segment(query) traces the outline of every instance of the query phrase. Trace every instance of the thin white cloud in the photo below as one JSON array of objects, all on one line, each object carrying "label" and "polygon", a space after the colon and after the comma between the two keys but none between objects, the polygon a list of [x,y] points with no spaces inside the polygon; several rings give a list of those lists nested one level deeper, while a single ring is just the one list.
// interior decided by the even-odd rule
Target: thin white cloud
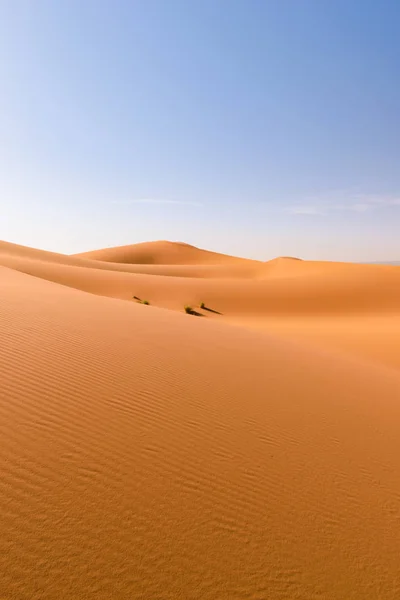
[{"label": "thin white cloud", "polygon": [[321,211],[321,208],[314,206],[305,206],[299,205],[297,206],[293,206],[287,207],[284,209],[286,213],[296,215],[323,215],[324,213],[322,209]]},{"label": "thin white cloud", "polygon": [[171,200],[167,199],[145,198],[137,199],[118,201],[113,201],[113,204],[123,205],[144,204],[151,204],[172,205],[183,205],[200,207],[204,205],[198,202],[191,201]]},{"label": "thin white cloud", "polygon": [[306,203],[302,204],[301,203],[283,208],[285,213],[295,215],[308,215],[312,216],[319,215],[326,215],[333,212],[340,211],[345,211],[359,213],[364,213],[392,206],[400,206],[400,197],[393,196],[379,197],[371,196],[363,194],[352,194],[346,195],[343,191],[335,201],[333,193],[328,196],[332,199],[327,200],[321,199],[315,199]]}]

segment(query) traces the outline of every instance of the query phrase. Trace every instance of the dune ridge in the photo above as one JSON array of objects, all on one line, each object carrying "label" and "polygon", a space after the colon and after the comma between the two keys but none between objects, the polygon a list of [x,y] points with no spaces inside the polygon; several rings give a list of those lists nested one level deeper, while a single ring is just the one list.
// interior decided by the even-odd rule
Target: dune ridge
[{"label": "dune ridge", "polygon": [[[143,265],[155,272],[119,271],[136,266],[49,253],[4,243],[0,243],[0,406],[1,410],[0,467],[0,589],[5,598],[21,600],[83,598],[230,600],[380,598],[389,600],[400,596],[398,572],[400,499],[399,464],[400,374],[398,335],[399,268],[375,265],[345,265],[281,259],[271,264],[209,265],[197,275],[200,265]],[[182,312],[184,299],[204,301],[217,312],[200,311],[204,318],[191,317]],[[153,306],[144,306],[131,300],[133,292],[150,297]]]},{"label": "dune ridge", "polygon": [[4,243],[0,244],[0,264],[22,272],[96,294],[131,300],[133,294],[151,296],[159,307],[181,309],[184,303],[198,303],[205,301],[225,315],[239,316],[248,315],[268,316],[274,314],[354,314],[387,311],[398,312],[400,305],[400,269],[392,266],[306,261],[281,258],[264,263],[244,260],[246,264],[227,265],[177,265],[171,264],[149,265],[119,264],[51,253]]}]

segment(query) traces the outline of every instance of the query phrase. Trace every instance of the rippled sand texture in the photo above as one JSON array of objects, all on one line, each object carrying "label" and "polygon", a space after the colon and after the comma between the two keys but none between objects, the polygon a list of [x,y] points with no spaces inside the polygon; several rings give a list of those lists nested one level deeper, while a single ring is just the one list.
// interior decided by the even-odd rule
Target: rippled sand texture
[{"label": "rippled sand texture", "polygon": [[[352,265],[279,259],[265,263],[208,253],[186,245],[158,242],[67,257],[1,242],[0,253],[0,598],[21,600],[92,599],[148,600],[391,599],[400,598],[400,326],[400,268],[375,265]],[[203,318],[184,314],[183,304],[191,304]],[[151,301],[148,307],[132,300],[133,295]],[[210,310],[199,309],[202,300]]]}]

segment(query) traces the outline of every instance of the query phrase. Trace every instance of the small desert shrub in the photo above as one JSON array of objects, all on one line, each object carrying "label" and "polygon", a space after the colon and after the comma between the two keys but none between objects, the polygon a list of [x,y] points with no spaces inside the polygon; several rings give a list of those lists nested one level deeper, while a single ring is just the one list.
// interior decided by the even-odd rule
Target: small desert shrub
[{"label": "small desert shrub", "polygon": [[201,302],[200,307],[201,309],[205,309],[205,303],[203,302]]},{"label": "small desert shrub", "polygon": [[143,300],[141,303],[145,305],[150,305],[150,302],[147,300]]},{"label": "small desert shrub", "polygon": [[191,306],[187,305],[184,308],[185,312],[188,314],[192,314],[193,312],[193,310]]}]

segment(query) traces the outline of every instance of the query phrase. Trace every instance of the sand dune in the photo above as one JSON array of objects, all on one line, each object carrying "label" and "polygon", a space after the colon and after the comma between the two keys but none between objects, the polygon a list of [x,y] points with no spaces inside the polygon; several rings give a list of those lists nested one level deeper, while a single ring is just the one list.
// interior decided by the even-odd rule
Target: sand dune
[{"label": "sand dune", "polygon": [[[400,580],[398,576],[400,497],[398,429],[400,424],[400,319],[400,269],[391,266],[312,263],[284,258],[268,262],[205,262],[201,250],[196,264],[193,250],[182,249],[181,263],[169,265],[170,255],[154,256],[160,264],[125,264],[83,255],[69,257],[0,242],[0,401],[1,412],[0,465],[0,598],[24,600],[66,598],[187,600],[352,599],[400,597]],[[183,314],[183,304],[202,301],[216,312],[197,309],[203,319]],[[133,294],[150,299],[152,306],[143,306],[131,300]]]},{"label": "sand dune", "polygon": [[232,264],[249,264],[259,262],[204,250],[185,243],[162,241],[155,241],[104,249],[82,253],[74,256],[109,262],[135,264],[183,265]]},{"label": "sand dune", "polygon": [[[96,294],[131,300],[133,295],[143,298],[160,307],[181,310],[185,304],[197,305],[203,302],[226,317],[235,318],[249,317],[258,319],[271,316],[328,315],[392,312],[398,313],[400,305],[400,268],[378,265],[365,265],[303,261],[282,258],[263,263],[248,261],[248,264],[228,265],[122,265],[38,251],[12,245],[4,250],[0,246],[0,264],[41,278]],[[211,318],[213,312],[206,315]]]},{"label": "sand dune", "polygon": [[[0,241],[0,264],[26,272],[34,270],[35,262],[81,267],[100,270],[181,277],[210,278],[220,278],[239,277],[247,278],[255,276],[258,272],[262,263],[245,259],[236,259],[232,261],[222,261],[222,264],[167,264],[164,260],[162,264],[148,263],[140,263],[136,264],[109,262],[86,258],[82,255],[64,255]],[[199,251],[201,257],[203,251]]]}]

